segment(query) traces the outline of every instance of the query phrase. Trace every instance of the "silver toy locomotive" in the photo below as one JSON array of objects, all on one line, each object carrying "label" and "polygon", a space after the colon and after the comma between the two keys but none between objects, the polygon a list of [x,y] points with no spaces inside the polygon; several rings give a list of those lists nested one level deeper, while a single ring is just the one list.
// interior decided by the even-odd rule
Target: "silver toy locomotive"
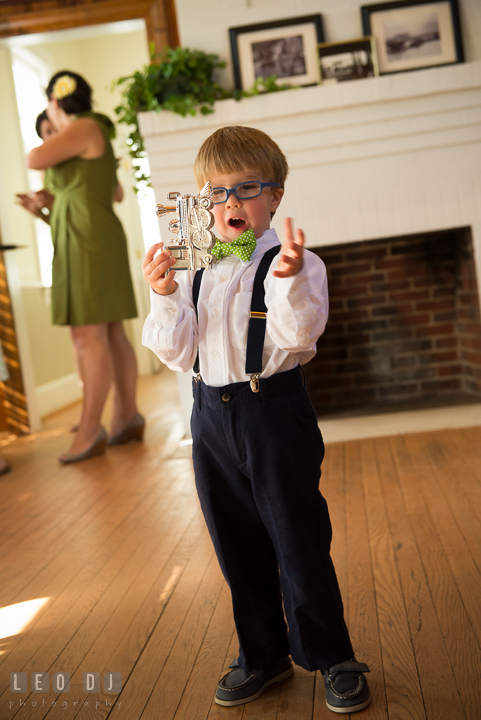
[{"label": "silver toy locomotive", "polygon": [[210,229],[214,224],[214,217],[211,211],[213,204],[210,198],[212,194],[210,183],[208,181],[197,196],[183,195],[178,192],[168,192],[168,200],[176,200],[175,206],[167,206],[157,205],[157,215],[161,217],[172,212],[176,212],[177,218],[169,223],[169,231],[178,234],[178,240],[166,245],[176,260],[173,270],[196,270],[202,268],[209,269],[218,259],[210,253],[216,239]]}]

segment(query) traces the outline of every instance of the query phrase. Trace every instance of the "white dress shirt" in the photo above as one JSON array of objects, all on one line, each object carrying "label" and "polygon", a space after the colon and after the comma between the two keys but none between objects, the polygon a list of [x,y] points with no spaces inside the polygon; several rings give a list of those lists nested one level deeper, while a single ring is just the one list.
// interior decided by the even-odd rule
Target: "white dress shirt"
[{"label": "white dress shirt", "polygon": [[[144,324],[142,340],[143,345],[151,349],[170,369],[183,372],[191,371],[199,349],[200,373],[204,382],[212,386],[221,386],[250,379],[245,372],[247,333],[254,277],[261,259],[265,252],[279,243],[275,230],[269,228],[259,239],[250,261],[246,262],[233,255],[223,258],[203,273],[198,304],[198,322],[192,300],[193,271],[179,271],[176,276],[178,286],[172,295],[162,296],[151,290],[151,310]],[[306,364],[316,353],[316,341],[323,332],[328,318],[328,295],[326,269],[321,259],[310,251],[304,249],[302,269],[295,276],[287,278],[276,278],[271,274],[278,266],[279,256],[274,257],[264,282],[267,317],[261,378],[289,370],[300,364]]]}]

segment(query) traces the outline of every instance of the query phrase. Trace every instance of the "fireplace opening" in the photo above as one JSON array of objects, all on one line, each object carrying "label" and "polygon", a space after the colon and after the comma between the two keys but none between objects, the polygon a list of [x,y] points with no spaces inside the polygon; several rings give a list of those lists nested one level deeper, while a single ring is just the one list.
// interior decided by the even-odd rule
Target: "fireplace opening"
[{"label": "fireplace opening", "polygon": [[329,320],[325,332],[318,342],[318,353],[305,367],[307,386],[319,416],[359,414],[474,402],[481,401],[481,323],[471,228],[456,229],[371,241],[365,241],[313,249],[325,262],[328,275],[330,302]]}]

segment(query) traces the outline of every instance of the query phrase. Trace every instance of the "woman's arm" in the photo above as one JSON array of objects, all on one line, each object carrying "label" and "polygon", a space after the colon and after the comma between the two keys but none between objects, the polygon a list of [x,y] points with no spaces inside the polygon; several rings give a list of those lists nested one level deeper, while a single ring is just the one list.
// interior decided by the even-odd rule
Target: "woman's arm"
[{"label": "woman's arm", "polygon": [[41,191],[39,193],[27,194],[17,193],[16,195],[19,206],[20,205],[25,209],[36,217],[43,220],[45,223],[50,224],[50,212],[44,213],[43,210],[44,208],[50,211],[53,204],[53,196],[52,199],[52,203],[48,205],[40,202],[39,201],[36,196],[40,195]]},{"label": "woman's arm", "polygon": [[34,196],[37,202],[39,207],[51,211],[53,206],[54,201],[54,197],[45,187],[43,189],[34,193]]},{"label": "woman's arm", "polygon": [[102,132],[95,121],[90,118],[79,118],[55,136],[48,139],[41,145],[31,151],[28,156],[28,168],[40,170],[55,166],[74,157],[80,157],[84,159],[94,159],[100,157],[105,150],[105,142]]}]

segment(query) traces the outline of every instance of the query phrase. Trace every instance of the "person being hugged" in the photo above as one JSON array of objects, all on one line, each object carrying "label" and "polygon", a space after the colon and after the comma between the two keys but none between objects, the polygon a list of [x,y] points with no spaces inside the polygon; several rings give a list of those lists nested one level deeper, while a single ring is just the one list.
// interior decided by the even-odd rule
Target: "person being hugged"
[{"label": "person being hugged", "polygon": [[143,341],[169,368],[186,373],[194,368],[192,425],[194,471],[198,496],[222,571],[231,591],[240,654],[218,684],[214,701],[223,706],[236,706],[255,700],[267,686],[293,675],[292,660],[307,671],[323,671],[328,709],[338,713],[356,712],[370,705],[371,695],[363,673],[370,669],[356,660],[344,618],[340,591],[330,555],[331,526],[326,502],[319,490],[320,468],[325,452],[314,408],[305,389],[301,367],[315,355],[317,338],[323,333],[328,317],[328,295],[325,265],[317,256],[304,248],[304,233],[286,218],[282,247],[270,222],[282,199],[288,170],[286,158],[276,143],[264,131],[236,126],[218,129],[202,144],[193,167],[198,188],[211,181],[217,241],[212,251],[218,261],[207,271],[175,273],[175,261],[162,243],[154,245],[144,257],[143,275],[151,287],[151,311],[144,325]]}]

